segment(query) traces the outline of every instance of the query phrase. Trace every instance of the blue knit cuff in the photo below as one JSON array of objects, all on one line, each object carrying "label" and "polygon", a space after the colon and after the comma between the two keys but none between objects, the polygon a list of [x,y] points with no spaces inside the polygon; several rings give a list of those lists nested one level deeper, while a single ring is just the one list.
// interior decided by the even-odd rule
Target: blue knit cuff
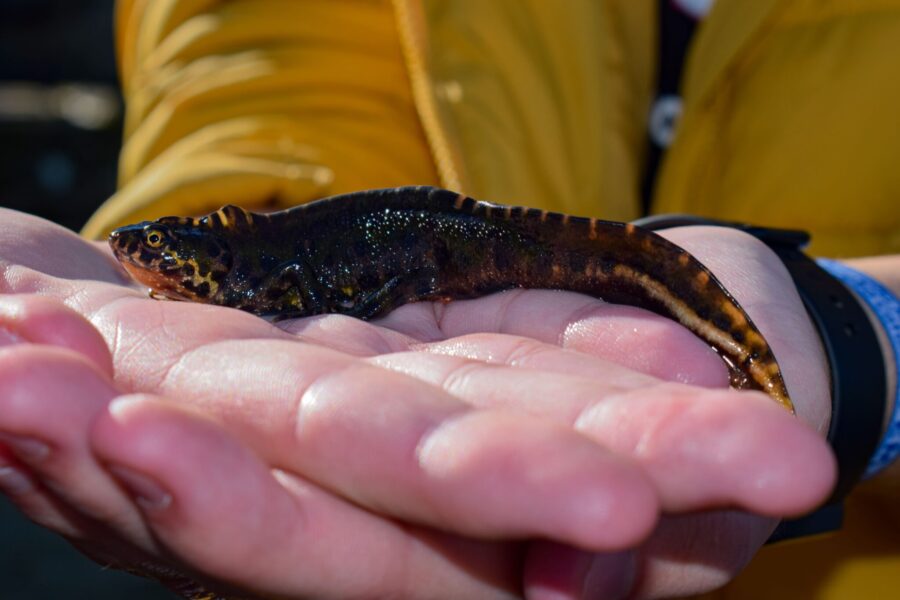
[{"label": "blue knit cuff", "polygon": [[[895,369],[900,376],[900,300],[882,284],[865,274],[836,261],[825,259],[817,259],[818,264],[856,293],[859,297],[863,299],[882,324],[893,350]],[[864,477],[871,477],[890,464],[900,456],[900,384],[897,384],[892,415],[886,431],[870,461]]]}]

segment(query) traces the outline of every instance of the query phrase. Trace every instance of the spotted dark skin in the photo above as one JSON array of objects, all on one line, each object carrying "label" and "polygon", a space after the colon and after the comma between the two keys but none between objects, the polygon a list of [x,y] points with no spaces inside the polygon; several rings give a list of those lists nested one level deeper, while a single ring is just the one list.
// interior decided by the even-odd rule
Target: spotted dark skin
[{"label": "spotted dark skin", "polygon": [[279,212],[259,215],[231,205],[201,218],[169,217],[116,229],[108,239],[116,257],[136,280],[150,287],[152,295],[232,307],[277,320],[326,313],[339,313],[370,320],[408,302],[472,298],[511,288],[545,288],[580,292],[611,302],[641,307],[676,320],[711,345],[728,366],[732,387],[762,390],[790,411],[794,411],[778,365],[765,339],[742,308],[716,278],[689,253],[664,238],[633,225],[477,201],[460,194],[431,187],[410,187],[360,192],[334,197]]}]

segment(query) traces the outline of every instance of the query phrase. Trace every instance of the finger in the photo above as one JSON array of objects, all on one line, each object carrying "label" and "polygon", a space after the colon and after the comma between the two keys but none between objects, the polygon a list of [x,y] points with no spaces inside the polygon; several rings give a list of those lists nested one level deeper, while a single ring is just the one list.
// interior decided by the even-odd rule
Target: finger
[{"label": "finger", "polygon": [[[640,471],[573,434],[569,428],[510,411],[473,410],[425,385],[377,368],[359,367],[319,379],[305,393],[298,412],[296,432],[303,464],[302,472],[379,511],[445,527],[464,534],[483,536],[557,536],[588,547],[617,547],[641,539],[655,520],[655,500]],[[385,391],[373,398],[372,389]]]},{"label": "finger", "polygon": [[[569,426],[573,424],[584,409],[608,395],[618,394],[624,391],[658,384],[659,380],[594,357],[507,335],[503,343],[494,339],[489,344],[448,342],[451,352],[462,352],[477,356],[487,356],[488,362],[464,357],[425,352],[406,352],[383,355],[368,359],[369,363],[423,380],[474,406],[496,408],[508,408],[522,411]],[[524,352],[534,349],[536,354],[518,360],[518,347]],[[538,365],[537,369],[523,366],[533,362]]]},{"label": "finger", "polygon": [[[414,351],[385,354],[370,358],[368,362],[422,379],[476,406],[512,407],[571,424],[582,410],[606,396],[628,390],[660,384],[660,380],[601,358],[528,338],[501,334],[472,334],[449,340],[414,346]],[[697,377],[703,379],[702,364],[695,368]],[[720,371],[717,364],[710,374],[713,378]],[[561,377],[548,377],[547,373],[555,373]]]},{"label": "finger", "polygon": [[639,598],[652,598],[693,595],[718,589],[733,579],[749,562],[769,537],[777,524],[777,520],[734,510],[722,510],[690,515],[669,516],[661,520],[654,534],[642,547],[639,554],[639,579],[634,582],[633,596]]},{"label": "finger", "polygon": [[92,362],[107,376],[112,376],[112,360],[104,339],[86,319],[57,300],[40,296],[0,295],[0,330],[8,337],[7,342],[43,344],[67,348],[83,355]]},{"label": "finger", "polygon": [[70,537],[87,537],[101,524],[111,524],[132,536],[137,542],[152,546],[130,504],[97,463],[86,444],[86,433],[92,420],[115,394],[105,375],[81,355],[68,350],[46,346],[17,346],[0,349],[0,440],[14,455],[30,485],[11,496],[24,512],[40,523]]},{"label": "finger", "polygon": [[509,571],[503,553],[479,549],[465,558],[451,551],[453,543],[445,543],[371,514],[287,473],[273,471],[210,420],[161,400],[140,396],[117,399],[97,422],[92,437],[94,448],[132,495],[148,524],[167,549],[201,574],[202,578],[237,590],[263,596],[332,598],[363,597],[411,597],[426,585],[448,597],[510,597],[514,580],[496,578],[498,572]]},{"label": "finger", "polygon": [[811,510],[826,498],[834,484],[836,473],[835,460],[825,440],[809,426],[783,411],[762,393],[727,390],[708,390],[673,384],[666,384],[651,389],[626,392],[616,397],[609,397],[587,408],[578,418],[575,427],[589,437],[635,460],[652,479],[661,496],[664,509],[669,512],[680,512],[716,506],[737,506],[756,513],[778,517],[802,514]]},{"label": "finger", "polygon": [[[647,470],[667,511],[682,511],[733,504],[775,516],[800,513],[810,510],[827,495],[834,478],[833,458],[824,441],[800,421],[781,411],[765,396],[725,390],[708,390],[671,384],[664,385],[649,377],[633,380],[629,386],[619,384],[629,375],[626,369],[589,357],[561,368],[578,371],[592,377],[559,374],[551,378],[541,371],[510,368],[454,356],[414,353],[378,356],[369,362],[419,377],[476,406],[514,408],[554,421],[574,425],[598,443],[636,461]],[[552,365],[556,359],[565,365],[567,350],[547,349],[535,342],[524,343],[513,337],[492,338],[487,348],[465,343],[450,350],[470,355],[492,350],[491,359],[516,364],[520,354],[540,365]]]},{"label": "finger", "polygon": [[[707,344],[676,322],[639,308],[604,303],[596,299],[575,293],[549,290],[515,290],[472,300],[453,302],[448,304],[412,305],[402,307],[377,323],[419,339],[436,341],[479,332],[496,332],[531,338],[592,354],[630,368],[662,379],[702,385],[727,385],[727,374],[722,361]],[[427,326],[429,314],[433,316],[431,326]]]},{"label": "finger", "polygon": [[523,576],[526,597],[543,599],[628,598],[632,599],[692,596],[717,589],[733,579],[755,554],[771,533],[775,524],[774,520],[735,511],[714,511],[691,515],[663,517],[652,537],[638,549],[613,553],[594,553],[551,542],[537,541],[529,545]]},{"label": "finger", "polygon": [[[624,385],[635,385],[652,379],[632,369],[615,367],[620,363],[597,358],[597,352],[560,351],[559,344],[542,342],[533,338],[493,333],[479,333],[424,343],[419,340],[388,328],[340,315],[324,315],[319,317],[287,321],[280,325],[284,330],[296,335],[302,340],[322,345],[351,355],[373,357],[413,350],[420,352],[464,357],[469,359],[532,369],[581,375],[607,380],[614,379]],[[714,387],[724,387],[728,381],[721,361],[714,354],[692,363],[686,363],[665,373],[676,380]],[[583,323],[578,334],[587,340],[593,335],[596,324]],[[620,321],[621,329],[626,329],[633,335],[633,328]],[[607,323],[605,327],[608,333],[620,326]],[[595,335],[594,345],[600,345],[600,338]],[[408,311],[405,316],[415,315],[415,311]],[[569,339],[575,339],[574,327]],[[631,360],[636,359],[631,351]]]},{"label": "finger", "polygon": [[[187,396],[204,411],[218,416],[230,431],[249,444],[267,460],[379,512],[480,537],[540,535],[568,540],[581,546],[609,548],[633,542],[645,535],[656,519],[655,495],[640,472],[563,425],[511,411],[477,410],[437,388],[401,374],[368,365],[346,355],[299,343],[246,342],[220,344],[188,354],[168,374],[165,389]],[[219,367],[231,352],[241,353],[242,369],[223,370]],[[223,394],[222,390],[241,390],[240,395]],[[197,377],[197,373],[215,373],[215,377]]]},{"label": "finger", "polygon": [[22,462],[15,459],[11,450],[2,444],[16,441],[8,435],[0,433],[0,491],[18,508],[33,521],[62,535],[69,537],[80,537],[84,531],[84,525],[78,518],[67,511],[45,490]]},{"label": "finger", "polygon": [[[471,334],[442,341],[416,345],[412,348],[418,353],[463,359],[472,362],[479,361],[489,365],[514,367],[518,369],[542,372],[548,372],[589,378],[606,385],[614,385],[619,388],[628,389],[657,383],[659,379],[620,365],[612,361],[590,354],[525,337],[494,333],[490,334]],[[385,365],[408,361],[416,362],[411,353],[403,356],[401,361],[398,356],[389,354],[372,361]],[[696,376],[703,377],[700,365]]]},{"label": "finger", "polygon": [[527,600],[580,600],[584,599],[615,600],[627,597],[636,583],[637,571],[637,551],[625,550],[613,553],[592,553],[552,542],[534,541],[529,546],[523,572],[523,587]]}]

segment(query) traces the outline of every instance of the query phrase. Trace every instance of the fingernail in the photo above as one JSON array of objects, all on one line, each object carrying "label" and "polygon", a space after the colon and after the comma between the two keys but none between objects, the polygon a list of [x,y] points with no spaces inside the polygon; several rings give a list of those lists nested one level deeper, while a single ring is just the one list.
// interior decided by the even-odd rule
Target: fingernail
[{"label": "fingernail", "polygon": [[631,550],[616,553],[597,555],[588,570],[582,588],[582,598],[601,598],[605,600],[617,600],[625,598],[630,594],[635,583],[636,571],[636,556]]},{"label": "fingernail", "polygon": [[140,507],[149,511],[160,511],[170,506],[173,496],[154,480],[147,476],[136,472],[128,468],[119,466],[108,466],[108,470],[122,485],[129,493]]},{"label": "fingernail", "polygon": [[11,496],[20,495],[27,493],[33,488],[30,478],[18,469],[8,465],[0,466],[0,487],[6,493]]},{"label": "fingernail", "polygon": [[31,437],[16,435],[5,433],[0,433],[0,442],[7,446],[21,459],[27,462],[39,462],[46,458],[50,452],[49,446],[45,443]]}]

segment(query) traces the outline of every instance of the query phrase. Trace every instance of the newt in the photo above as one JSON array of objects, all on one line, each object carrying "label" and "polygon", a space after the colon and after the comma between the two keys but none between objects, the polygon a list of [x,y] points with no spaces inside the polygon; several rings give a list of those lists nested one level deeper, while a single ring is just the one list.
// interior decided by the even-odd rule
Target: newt
[{"label": "newt", "polygon": [[606,301],[645,308],[679,322],[709,344],[727,364],[731,387],[762,390],[787,409],[794,411],[777,362],[765,338],[737,302],[709,270],[685,250],[654,233],[630,224],[478,201],[461,194],[433,187],[407,187],[346,194],[263,215],[230,205],[203,217],[168,217],[115,229],[108,239],[114,253],[126,270],[156,296],[232,307],[277,320],[326,313],[339,313],[370,320],[407,302],[472,298],[511,288],[546,288],[581,292]]}]

